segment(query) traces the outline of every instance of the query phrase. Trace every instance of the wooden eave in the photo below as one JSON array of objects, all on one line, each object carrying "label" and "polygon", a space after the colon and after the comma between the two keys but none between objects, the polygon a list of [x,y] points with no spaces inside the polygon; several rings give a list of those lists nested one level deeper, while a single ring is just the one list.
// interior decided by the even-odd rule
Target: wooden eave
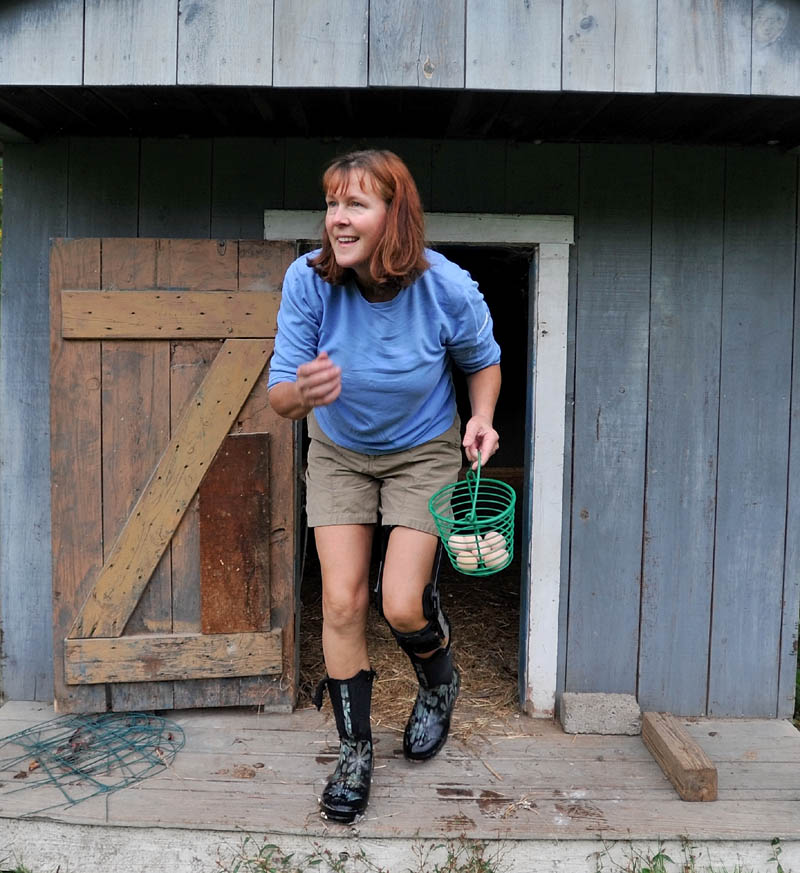
[{"label": "wooden eave", "polygon": [[180,86],[125,86],[103,87],[65,86],[0,86],[0,130],[12,131],[5,139],[40,139],[56,135],[83,136],[203,136],[416,137],[611,142],[678,142],[700,144],[772,145],[788,150],[800,145],[800,98],[737,95],[633,94],[578,92],[526,92],[390,89],[300,89]]}]

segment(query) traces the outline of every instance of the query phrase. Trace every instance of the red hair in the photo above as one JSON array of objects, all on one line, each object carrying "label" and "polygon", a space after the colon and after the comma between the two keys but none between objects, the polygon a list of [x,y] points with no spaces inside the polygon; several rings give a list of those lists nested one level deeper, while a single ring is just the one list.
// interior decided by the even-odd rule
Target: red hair
[{"label": "red hair", "polygon": [[[384,150],[363,150],[349,153],[335,159],[327,168],[321,181],[325,194],[338,194],[345,190],[354,173],[363,188],[370,186],[387,204],[386,222],[383,234],[370,259],[370,275],[375,285],[383,288],[398,289],[405,288],[418,278],[429,266],[425,257],[424,218],[420,197],[415,183],[405,163],[394,153]],[[337,264],[328,235],[324,232],[321,252],[308,262],[323,280],[334,285],[342,285],[351,270]]]}]

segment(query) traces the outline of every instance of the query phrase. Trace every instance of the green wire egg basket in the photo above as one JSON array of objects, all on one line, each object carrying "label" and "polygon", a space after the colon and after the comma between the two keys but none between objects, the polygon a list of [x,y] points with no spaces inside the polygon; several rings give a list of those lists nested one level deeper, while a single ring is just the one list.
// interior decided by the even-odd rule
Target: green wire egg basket
[{"label": "green wire egg basket", "polygon": [[514,531],[515,491],[510,485],[499,480],[481,477],[480,454],[476,471],[468,470],[464,479],[439,489],[429,500],[429,508],[451,563],[457,571],[466,575],[481,576],[493,574],[507,567],[513,559]]}]

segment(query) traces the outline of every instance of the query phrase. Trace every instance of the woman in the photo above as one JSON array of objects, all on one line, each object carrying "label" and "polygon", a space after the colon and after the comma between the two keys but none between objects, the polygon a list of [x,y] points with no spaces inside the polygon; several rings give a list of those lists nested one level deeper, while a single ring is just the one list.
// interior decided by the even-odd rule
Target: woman
[{"label": "woman", "polygon": [[[352,152],[332,162],[322,178],[327,204],[322,249],[295,261],[286,272],[269,380],[271,405],[279,415],[293,419],[308,417],[307,513],[320,558],[323,592],[323,650],[327,674],[314,701],[321,707],[323,687],[329,690],[340,740],[339,761],[320,798],[323,817],[350,823],[367,808],[373,758],[370,712],[373,679],[365,636],[369,596],[368,576],[373,532],[379,519],[387,533],[379,587],[379,606],[397,641],[410,658],[421,686],[404,734],[403,751],[410,760],[424,760],[436,754],[446,739],[460,679],[452,661],[449,627],[431,577],[439,543],[427,501],[437,489],[458,479],[462,447],[475,468],[479,451],[483,463],[496,451],[500,439],[492,424],[500,383],[499,352],[486,302],[467,273],[424,245],[424,219],[418,191],[405,164],[390,151]],[[466,373],[472,413],[461,440],[451,373],[452,363]]]}]

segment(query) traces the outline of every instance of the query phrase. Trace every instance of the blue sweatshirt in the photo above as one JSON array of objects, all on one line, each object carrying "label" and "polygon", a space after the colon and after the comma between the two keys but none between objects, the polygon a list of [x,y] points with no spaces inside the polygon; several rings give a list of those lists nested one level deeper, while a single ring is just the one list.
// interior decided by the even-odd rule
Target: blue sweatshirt
[{"label": "blue sweatshirt", "polygon": [[417,446],[444,433],[452,425],[456,412],[455,395],[451,375],[452,362],[468,375],[500,362],[500,350],[494,338],[492,319],[482,294],[468,273],[435,251],[425,250],[430,266],[417,281],[386,303],[368,303],[353,280],[339,287],[324,282],[306,262],[314,253],[298,258],[288,269],[284,279],[274,351],[270,364],[269,385],[296,381],[296,368],[324,351],[342,370],[342,393],[333,403],[313,410],[321,431],[335,444],[366,454],[384,454]]}]

